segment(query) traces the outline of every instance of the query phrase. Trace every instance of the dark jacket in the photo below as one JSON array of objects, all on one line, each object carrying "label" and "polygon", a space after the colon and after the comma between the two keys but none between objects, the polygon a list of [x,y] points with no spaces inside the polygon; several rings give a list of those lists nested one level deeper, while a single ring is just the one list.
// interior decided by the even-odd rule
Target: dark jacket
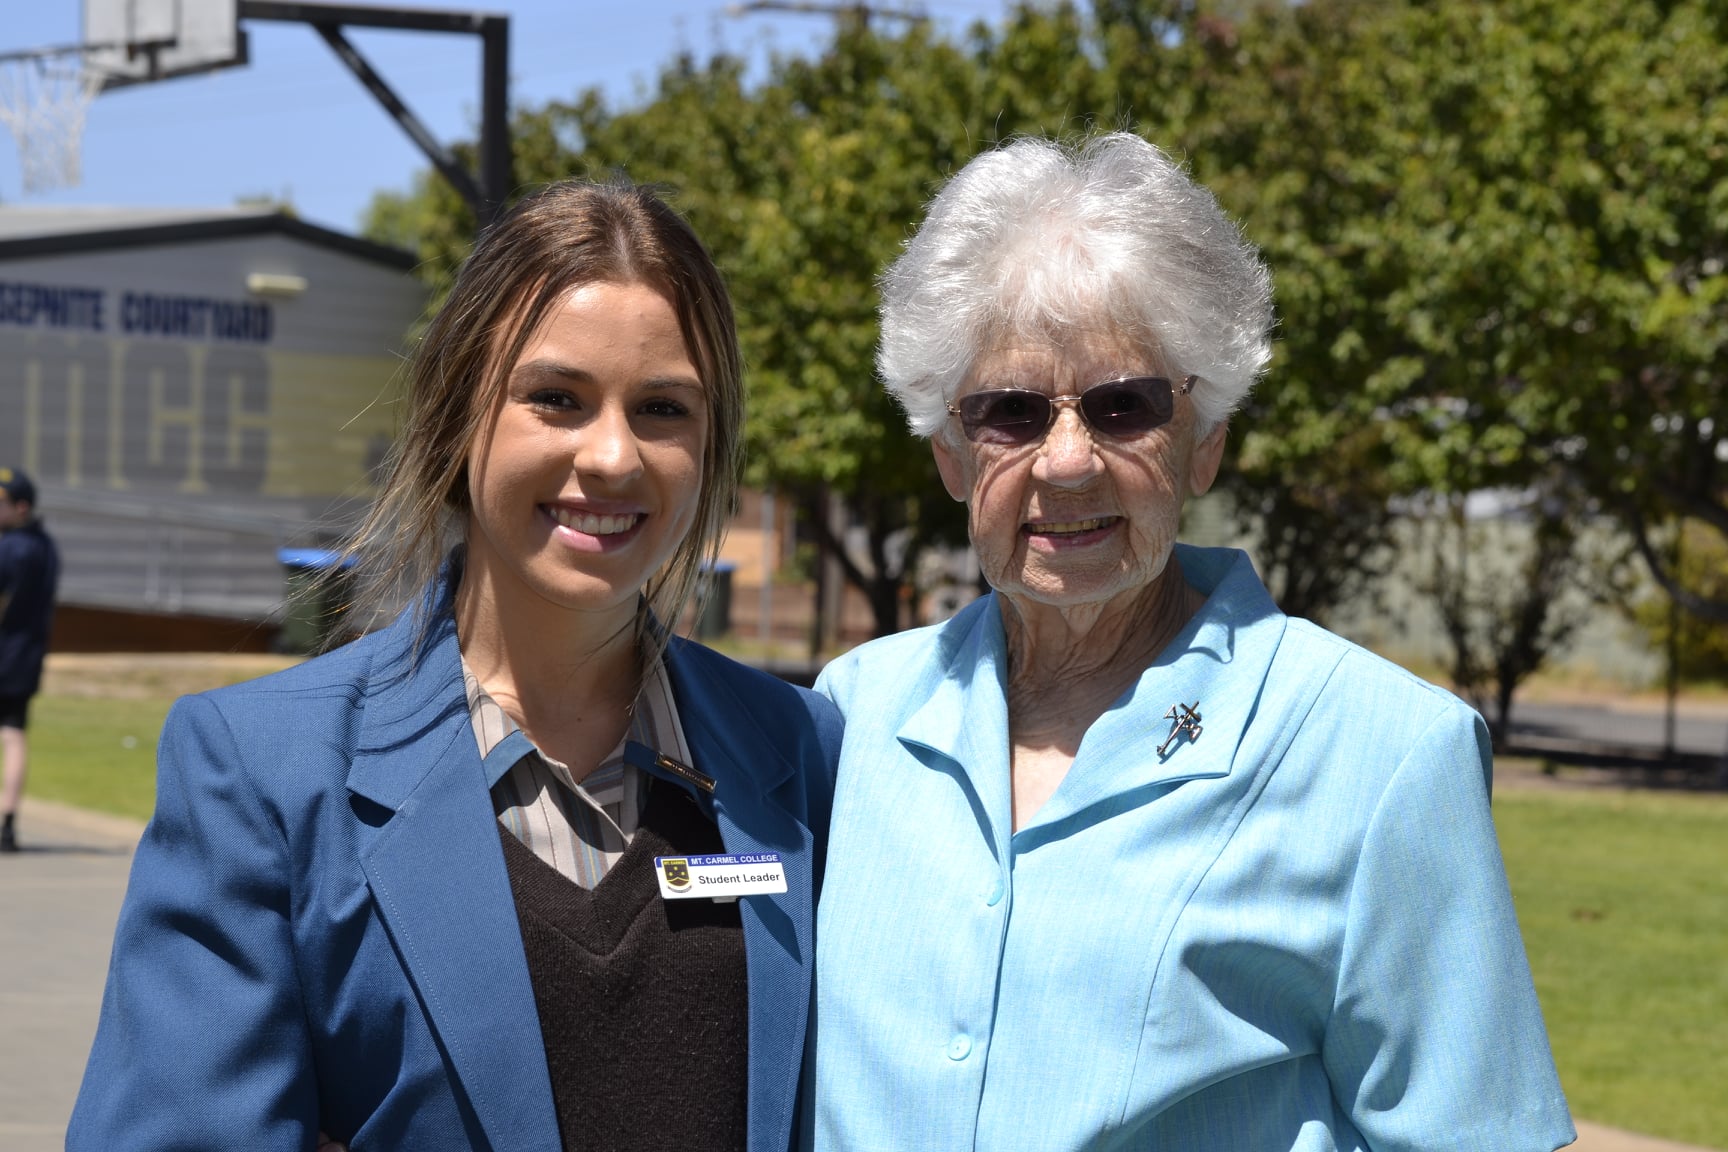
[{"label": "dark jacket", "polygon": [[0,534],[0,697],[29,697],[37,691],[47,647],[59,569],[57,549],[37,518],[26,525]]}]

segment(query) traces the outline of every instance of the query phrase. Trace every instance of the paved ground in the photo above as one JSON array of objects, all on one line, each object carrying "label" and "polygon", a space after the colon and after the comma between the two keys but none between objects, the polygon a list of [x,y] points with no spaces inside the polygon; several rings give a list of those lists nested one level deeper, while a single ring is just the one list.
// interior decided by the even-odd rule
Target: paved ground
[{"label": "paved ground", "polygon": [[24,852],[0,857],[0,1147],[9,1152],[48,1152],[63,1148],[65,1130],[95,1027],[111,941],[138,828],[131,823],[25,799],[18,830]]},{"label": "paved ground", "polygon": [[[1518,702],[1512,712],[1513,737],[1553,737],[1591,741],[1596,743],[1659,750],[1665,745],[1665,716],[1659,703],[1645,699],[1619,701],[1599,698],[1591,700]],[[1678,712],[1675,727],[1675,747],[1680,752],[1707,755],[1728,755],[1728,706],[1686,702]]]},{"label": "paved ground", "polygon": [[[64,1133],[95,1027],[112,934],[139,828],[132,823],[27,799],[18,830],[25,852],[0,858],[0,1106],[0,1148],[8,1152],[56,1152],[63,1147]],[[1580,1137],[1572,1152],[1699,1152],[1703,1150],[1579,1122]]]},{"label": "paved ground", "polygon": [[1578,1122],[1579,1139],[1570,1147],[1571,1152],[1705,1152],[1695,1147],[1625,1132],[1615,1129]]}]

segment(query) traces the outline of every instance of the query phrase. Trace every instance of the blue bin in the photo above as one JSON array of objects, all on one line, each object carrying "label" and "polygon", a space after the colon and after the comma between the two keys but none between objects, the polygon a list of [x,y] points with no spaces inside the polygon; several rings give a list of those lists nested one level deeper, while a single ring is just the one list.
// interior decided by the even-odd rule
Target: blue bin
[{"label": "blue bin", "polygon": [[695,627],[697,637],[704,640],[723,636],[731,630],[732,583],[736,564],[725,561],[702,567],[701,578],[705,594]]},{"label": "blue bin", "polygon": [[303,654],[319,651],[340,626],[350,600],[352,587],[351,574],[356,558],[328,549],[283,547],[278,550],[278,560],[284,569],[285,589],[282,620],[274,645],[279,651]]}]

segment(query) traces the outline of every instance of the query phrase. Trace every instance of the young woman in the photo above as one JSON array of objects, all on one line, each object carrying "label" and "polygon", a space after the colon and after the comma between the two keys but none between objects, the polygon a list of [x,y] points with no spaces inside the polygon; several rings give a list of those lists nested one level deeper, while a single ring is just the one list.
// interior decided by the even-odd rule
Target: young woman
[{"label": "young woman", "polygon": [[140,845],[117,933],[98,1035],[68,1136],[69,1149],[311,1149],[320,1131],[352,1149],[785,1149],[790,1141],[811,988],[813,906],[827,825],[839,721],[826,701],[667,635],[716,545],[734,494],[742,409],[740,362],[728,296],[711,259],[685,223],[644,189],[565,183],[531,196],[482,238],[416,353],[395,467],[360,540],[375,580],[421,589],[389,628],[276,677],[179,701],[161,739],[157,811]]}]

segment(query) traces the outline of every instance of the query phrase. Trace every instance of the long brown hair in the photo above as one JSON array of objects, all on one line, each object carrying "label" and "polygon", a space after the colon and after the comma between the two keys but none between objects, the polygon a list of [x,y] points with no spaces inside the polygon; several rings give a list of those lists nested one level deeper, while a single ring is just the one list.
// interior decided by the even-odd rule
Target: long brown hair
[{"label": "long brown hair", "polygon": [[649,579],[637,625],[646,670],[657,658],[696,586],[703,563],[715,560],[723,528],[736,499],[743,415],[742,364],[729,294],[711,256],[689,225],[651,190],[620,181],[601,183],[569,181],[553,184],[526,197],[478,239],[445,302],[420,339],[408,369],[404,420],[381,491],[349,548],[360,574],[360,622],[414,595],[436,575],[449,545],[460,539],[470,505],[467,465],[476,440],[491,417],[510,370],[554,307],[574,289],[591,283],[641,283],[663,295],[674,309],[687,349],[707,392],[709,416],[698,506],[693,526],[663,570]]}]

